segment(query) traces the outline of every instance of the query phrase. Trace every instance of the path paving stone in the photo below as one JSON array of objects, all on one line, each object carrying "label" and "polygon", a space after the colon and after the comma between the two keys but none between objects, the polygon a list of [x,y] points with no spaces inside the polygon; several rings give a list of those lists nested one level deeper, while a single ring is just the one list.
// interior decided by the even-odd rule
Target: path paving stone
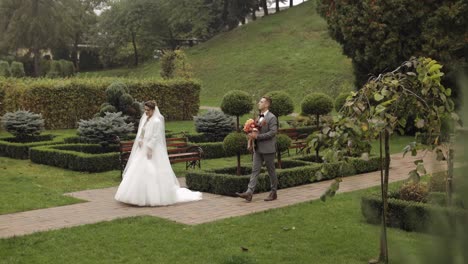
[{"label": "path paving stone", "polygon": [[[184,203],[161,207],[139,207],[122,204],[113,199],[117,187],[68,193],[67,195],[88,201],[83,203],[44,209],[35,210],[4,215],[0,215],[0,238],[5,238],[30,234],[35,232],[59,229],[121,218],[146,215],[164,218],[188,225],[193,225],[205,223],[227,218],[246,215],[271,209],[278,208],[318,199],[330,184],[331,180],[311,184],[278,190],[278,200],[271,202],[262,201],[269,193],[263,193],[254,195],[252,203],[247,203],[243,199],[203,193],[203,201]],[[380,172],[372,172],[344,178],[340,186],[339,193],[348,192],[380,185]],[[413,161],[422,157],[408,157],[403,158],[401,154],[392,155],[390,182],[400,181],[406,179],[408,172],[414,168]],[[424,157],[428,173],[439,171],[445,169],[444,163],[435,162],[431,154]],[[184,179],[180,179],[182,185],[186,184]]]}]

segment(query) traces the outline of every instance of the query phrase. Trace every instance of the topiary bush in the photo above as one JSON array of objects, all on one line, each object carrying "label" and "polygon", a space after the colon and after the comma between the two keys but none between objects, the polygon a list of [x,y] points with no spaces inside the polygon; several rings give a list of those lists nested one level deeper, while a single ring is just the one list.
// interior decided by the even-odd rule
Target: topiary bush
[{"label": "topiary bush", "polygon": [[225,138],[223,142],[223,146],[225,151],[227,155],[233,155],[239,153],[243,153],[247,147],[247,138],[245,134],[240,132],[233,132],[228,135]]},{"label": "topiary bush", "polygon": [[253,104],[252,99],[249,94],[243,91],[237,90],[232,90],[224,95],[221,105],[221,110],[226,114],[236,116],[236,128],[239,132],[239,117],[250,112],[253,108]]},{"label": "topiary bush", "polygon": [[99,113],[95,115],[103,117],[108,112],[113,113],[118,112],[122,112],[123,115],[128,116],[128,122],[132,122],[135,126],[134,129],[138,128],[138,123],[140,118],[142,114],[142,108],[141,104],[134,100],[132,96],[128,93],[128,87],[124,83],[120,82],[113,82],[106,90],[106,94],[107,102],[102,104]]},{"label": "topiary bush", "polygon": [[422,202],[426,202],[428,194],[428,189],[426,184],[422,183],[417,183],[411,182],[405,184],[400,187],[399,194],[399,198],[403,200],[409,201]]},{"label": "topiary bush", "polygon": [[340,112],[341,108],[343,107],[345,103],[347,98],[350,94],[349,92],[343,92],[345,93],[340,93],[336,98],[334,102],[334,105],[336,112]]},{"label": "topiary bush", "polygon": [[235,129],[235,123],[232,117],[225,114],[221,111],[217,110],[210,110],[204,114],[194,117],[195,127],[196,131],[203,134],[205,138],[209,140],[214,142],[222,140],[230,133]]},{"label": "topiary bush", "polygon": [[118,113],[106,113],[104,117],[96,117],[92,119],[88,120],[83,120],[79,121],[78,135],[86,140],[90,142],[98,143],[104,146],[117,142],[117,137],[124,137],[133,131],[133,123],[126,123],[127,117],[122,115],[119,111]]},{"label": "topiary bush", "polygon": [[331,97],[325,94],[321,93],[314,93],[307,95],[304,99],[301,104],[302,113],[306,115],[312,115],[316,116],[316,126],[319,127],[320,121],[319,122],[320,115],[325,115],[331,112],[333,108],[333,101]]},{"label": "topiary bush", "polygon": [[20,78],[25,77],[25,72],[23,63],[15,61],[14,60],[11,64],[11,76],[13,77]]},{"label": "topiary bush", "polygon": [[33,138],[39,135],[44,129],[44,120],[41,114],[32,113],[32,112],[21,110],[19,111],[6,113],[1,119],[1,123],[3,128],[8,132],[12,134],[17,138]]},{"label": "topiary bush", "polygon": [[11,75],[11,73],[10,66],[7,61],[0,61],[0,77],[10,77]]},{"label": "topiary bush", "polygon": [[285,116],[290,114],[293,113],[294,109],[294,104],[292,99],[287,93],[280,91],[275,91],[265,94],[270,97],[272,99],[272,103],[269,109],[276,117]]},{"label": "topiary bush", "polygon": [[238,132],[232,132],[232,133],[226,136],[223,142],[223,146],[226,153],[228,155],[236,154],[237,158],[237,175],[240,175],[240,169],[241,165],[240,156],[247,148],[247,144],[248,142],[247,137],[244,133]]},{"label": "topiary bush", "polygon": [[53,60],[51,61],[50,62],[50,66],[49,70],[46,75],[46,77],[51,78],[58,78],[62,77],[62,66],[60,62],[58,61]]},{"label": "topiary bush", "polygon": [[284,165],[281,159],[281,153],[289,149],[290,145],[291,147],[292,140],[288,135],[284,134],[277,134],[276,137],[277,152],[278,168],[283,168],[284,166],[282,165]]},{"label": "topiary bush", "polygon": [[59,60],[60,68],[61,69],[60,76],[63,77],[71,77],[75,75],[75,68],[73,62],[65,60]]}]

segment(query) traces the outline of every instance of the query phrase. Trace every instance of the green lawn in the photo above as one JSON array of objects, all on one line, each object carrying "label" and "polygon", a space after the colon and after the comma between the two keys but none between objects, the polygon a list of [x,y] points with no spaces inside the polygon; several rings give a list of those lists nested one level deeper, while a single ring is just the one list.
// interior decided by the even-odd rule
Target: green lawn
[{"label": "green lawn", "polygon": [[[268,91],[277,90],[283,90],[293,97],[298,113],[301,100],[305,95],[311,92],[324,92],[334,97],[340,92],[353,90],[354,79],[351,61],[343,55],[340,45],[329,37],[326,22],[315,12],[315,1],[308,1],[301,5],[261,19],[230,31],[220,34],[206,42],[186,50],[188,59],[193,66],[195,77],[202,81],[201,105],[214,106],[219,106],[223,95],[230,90],[237,89],[248,91],[256,99]],[[159,76],[160,67],[158,62],[149,62],[137,68],[122,68],[113,70],[79,74],[83,77],[96,76],[121,76],[138,78]]]},{"label": "green lawn", "polygon": [[[165,220],[151,217],[135,217],[65,229],[0,240],[0,254],[2,263],[165,263],[276,263],[307,264],[312,263],[329,264],[344,263],[350,264],[364,263],[378,255],[379,228],[365,223],[360,211],[360,197],[372,190],[365,190],[356,192],[338,195],[325,203],[318,201],[309,202],[280,209],[271,210],[242,217],[238,217],[195,226],[188,226]],[[390,253],[391,263],[414,263],[420,247],[428,247],[433,237],[424,234],[410,233],[395,229],[389,229]],[[241,248],[249,249],[243,252]]]}]

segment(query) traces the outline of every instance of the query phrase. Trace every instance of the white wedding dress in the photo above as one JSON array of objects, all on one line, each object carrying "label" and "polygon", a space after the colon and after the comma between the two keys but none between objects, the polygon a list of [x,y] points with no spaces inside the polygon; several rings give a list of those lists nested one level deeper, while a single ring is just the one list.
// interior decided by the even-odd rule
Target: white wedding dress
[{"label": "white wedding dress", "polygon": [[[185,188],[181,188],[177,179],[172,169],[169,159],[166,146],[164,118],[156,107],[153,115],[148,119],[145,113],[141,118],[137,135],[127,164],[123,174],[123,179],[115,195],[116,200],[124,203],[142,206],[160,206],[183,202],[202,200],[202,194],[199,192],[193,192]],[[153,154],[150,160],[147,156],[148,151]],[[143,142],[140,148],[138,141]]]}]

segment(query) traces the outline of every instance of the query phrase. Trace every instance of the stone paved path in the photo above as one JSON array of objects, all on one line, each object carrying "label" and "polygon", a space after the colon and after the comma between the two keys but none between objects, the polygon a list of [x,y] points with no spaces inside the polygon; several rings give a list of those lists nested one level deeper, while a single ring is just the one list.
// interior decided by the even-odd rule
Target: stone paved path
[{"label": "stone paved path", "polygon": [[[65,194],[88,201],[84,203],[3,215],[0,215],[0,238],[4,238],[29,234],[34,232],[58,229],[62,228],[113,220],[119,218],[146,215],[159,217],[190,225],[205,223],[231,217],[241,216],[253,213],[286,206],[317,199],[329,187],[330,180],[281,190],[278,191],[278,200],[271,202],[263,202],[268,193],[255,194],[252,203],[246,203],[243,199],[203,193],[203,201],[178,204],[164,207],[135,207],[116,202],[113,198],[117,187],[83,191]],[[344,178],[341,184],[339,192],[348,192],[380,185],[380,172],[373,172]],[[416,158],[408,157],[402,158],[402,154],[392,155],[391,174],[390,182],[406,179],[408,171],[415,168],[413,162]],[[428,172],[442,171],[443,165],[432,161],[432,157],[424,157]],[[180,184],[184,184],[183,178]]]}]

